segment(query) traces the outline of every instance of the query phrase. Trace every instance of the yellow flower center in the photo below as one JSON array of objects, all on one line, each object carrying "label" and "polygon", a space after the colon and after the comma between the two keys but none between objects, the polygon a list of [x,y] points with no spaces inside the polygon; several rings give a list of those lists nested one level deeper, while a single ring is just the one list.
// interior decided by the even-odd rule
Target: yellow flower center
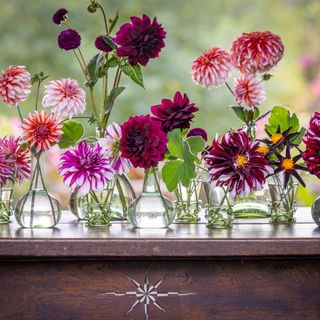
[{"label": "yellow flower center", "polygon": [[278,133],[274,134],[271,138],[272,143],[275,144],[283,138],[283,135],[281,133]]},{"label": "yellow flower center", "polygon": [[264,145],[260,145],[257,149],[258,152],[265,155],[269,152],[269,150],[268,146]]},{"label": "yellow flower center", "polygon": [[294,163],[292,159],[284,159],[282,162],[282,168],[285,170],[290,170],[294,168]]},{"label": "yellow flower center", "polygon": [[243,167],[248,163],[248,159],[243,155],[237,155],[236,160],[236,162],[239,167]]}]

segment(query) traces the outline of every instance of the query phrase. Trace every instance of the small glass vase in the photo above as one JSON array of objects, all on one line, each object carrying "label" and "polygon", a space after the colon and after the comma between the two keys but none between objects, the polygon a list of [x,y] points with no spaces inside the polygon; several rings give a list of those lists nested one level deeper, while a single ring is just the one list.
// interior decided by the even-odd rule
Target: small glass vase
[{"label": "small glass vase", "polygon": [[10,222],[10,217],[13,213],[13,199],[12,201],[13,189],[14,183],[10,180],[6,181],[2,187],[0,183],[0,224],[5,224]]},{"label": "small glass vase", "polygon": [[15,208],[15,216],[17,221],[22,227],[29,228],[53,228],[59,221],[61,217],[61,208],[60,204],[47,190],[44,183],[44,177],[42,165],[42,153],[37,153],[32,155],[32,163],[31,184],[28,193],[21,197],[17,202]]},{"label": "small glass vase", "polygon": [[271,199],[270,206],[271,213],[271,217],[270,222],[275,224],[279,223],[290,224],[295,222],[294,215],[296,211],[296,194],[298,183],[292,176],[289,179],[288,185],[285,188],[284,181],[284,176],[283,171],[268,178],[268,181]]},{"label": "small glass vase", "polygon": [[318,197],[314,202],[311,207],[311,211],[312,217],[315,223],[319,226],[320,226],[320,197]]},{"label": "small glass vase", "polygon": [[170,200],[163,196],[160,189],[159,176],[157,168],[152,167],[149,169],[145,170],[145,174],[143,188],[141,195],[129,205],[128,218],[132,225],[137,228],[166,228],[172,223],[175,217],[175,212],[172,204]]}]

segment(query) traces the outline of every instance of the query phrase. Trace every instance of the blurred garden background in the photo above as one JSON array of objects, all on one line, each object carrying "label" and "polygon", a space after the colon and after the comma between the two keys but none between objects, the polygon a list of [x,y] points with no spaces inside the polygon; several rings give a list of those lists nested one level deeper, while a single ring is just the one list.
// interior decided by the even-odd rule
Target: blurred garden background
[{"label": "blurred garden background", "polygon": [[[241,124],[227,107],[233,104],[233,99],[224,86],[210,91],[195,85],[191,80],[190,71],[193,60],[207,49],[217,45],[228,50],[233,40],[243,32],[261,31],[269,30],[281,36],[285,47],[285,55],[273,72],[273,77],[266,85],[267,98],[261,108],[263,112],[275,105],[287,105],[297,113],[302,125],[307,125],[311,112],[319,110],[320,102],[320,0],[188,0],[99,0],[112,18],[119,8],[120,18],[118,26],[134,15],[140,16],[145,13],[152,17],[156,16],[167,32],[166,47],[162,52],[159,59],[152,60],[144,71],[145,90],[123,78],[123,85],[128,84],[127,89],[119,98],[111,119],[122,123],[131,115],[148,113],[150,107],[166,97],[171,98],[177,90],[188,93],[189,97],[200,108],[193,126],[203,126],[211,138],[215,132],[223,133],[231,127],[240,127]],[[80,85],[84,83],[83,75],[72,53],[61,50],[57,44],[57,38],[60,28],[52,22],[52,14],[60,7],[68,8],[71,26],[81,34],[82,40],[81,46],[87,61],[97,52],[93,44],[96,36],[103,33],[104,27],[100,12],[91,15],[87,10],[88,0],[0,0],[1,7],[0,14],[1,45],[0,64],[1,70],[10,65],[25,65],[27,70],[33,74],[42,71],[50,76],[50,80],[69,77],[79,80]],[[54,167],[60,158],[56,147],[49,153],[47,175],[49,190],[66,204],[61,181]],[[9,108],[0,101],[0,135],[19,134],[19,123],[15,108]],[[307,191],[299,189],[299,201],[310,206],[316,194],[320,194],[320,183],[314,179]],[[25,116],[34,106],[35,98],[34,93],[21,106]]]}]

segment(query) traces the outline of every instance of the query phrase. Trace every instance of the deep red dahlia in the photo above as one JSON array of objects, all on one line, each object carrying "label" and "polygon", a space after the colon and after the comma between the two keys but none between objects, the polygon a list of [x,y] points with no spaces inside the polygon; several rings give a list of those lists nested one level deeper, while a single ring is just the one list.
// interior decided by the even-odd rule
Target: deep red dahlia
[{"label": "deep red dahlia", "polygon": [[320,147],[316,148],[312,147],[309,147],[303,152],[302,157],[304,159],[306,166],[308,169],[310,173],[316,175],[320,180]]},{"label": "deep red dahlia", "polygon": [[145,67],[148,63],[149,59],[158,57],[161,49],[165,47],[165,43],[164,41],[166,34],[161,24],[159,24],[155,17],[151,23],[151,19],[145,14],[142,18],[136,17],[131,17],[131,23],[126,23],[121,26],[114,40],[119,46],[117,53],[119,57],[128,57],[128,61],[130,65],[140,64]]},{"label": "deep red dahlia", "polygon": [[194,128],[192,129],[188,132],[187,137],[200,136],[202,138],[206,141],[208,140],[208,136],[206,131],[202,128]]},{"label": "deep red dahlia", "polygon": [[231,60],[235,67],[241,72],[246,73],[267,72],[279,62],[283,56],[284,50],[284,46],[279,36],[269,31],[261,32],[244,33],[235,40],[233,42],[231,50]]},{"label": "deep red dahlia", "polygon": [[147,169],[158,164],[163,158],[166,151],[167,140],[167,136],[163,130],[162,131],[161,123],[148,115],[144,116],[140,116],[130,117],[129,120],[122,125],[122,138],[120,144],[120,150],[122,153],[122,157],[129,159],[134,167],[139,167]]},{"label": "deep red dahlia", "polygon": [[79,33],[75,30],[70,28],[71,29],[62,30],[58,36],[58,44],[60,48],[67,51],[75,49],[81,46],[81,37]]},{"label": "deep red dahlia", "polygon": [[190,103],[189,97],[185,94],[182,95],[181,92],[177,91],[174,96],[173,100],[167,99],[162,99],[161,104],[157,105],[151,107],[151,111],[157,120],[161,121],[163,130],[166,132],[172,131],[173,129],[178,128],[182,129],[190,127],[190,123],[194,117],[194,112],[197,112],[199,110],[194,103]]},{"label": "deep red dahlia", "polygon": [[229,191],[232,196],[250,193],[252,191],[261,190],[266,181],[266,177],[274,172],[263,155],[258,150],[259,146],[259,142],[255,141],[251,141],[247,134],[242,129],[234,132],[230,131],[223,136],[220,143],[216,138],[204,158],[210,175],[210,181],[213,186],[224,186],[228,187]]},{"label": "deep red dahlia", "polygon": [[52,19],[55,24],[60,25],[66,18],[67,13],[68,15],[68,10],[64,8],[61,8],[57,10],[53,15]]},{"label": "deep red dahlia", "polygon": [[95,41],[95,47],[99,50],[107,53],[112,51],[113,49],[105,42],[104,38],[109,36],[105,35],[101,35],[97,37]]}]

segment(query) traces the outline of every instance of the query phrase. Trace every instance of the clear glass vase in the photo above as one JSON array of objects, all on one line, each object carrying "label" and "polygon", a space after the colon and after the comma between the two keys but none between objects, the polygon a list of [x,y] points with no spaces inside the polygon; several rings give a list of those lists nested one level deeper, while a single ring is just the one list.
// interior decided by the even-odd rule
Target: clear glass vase
[{"label": "clear glass vase", "polygon": [[15,208],[15,216],[17,221],[22,227],[29,228],[53,228],[59,221],[61,217],[61,208],[60,204],[47,190],[44,183],[44,178],[42,162],[42,153],[36,153],[38,154],[33,154],[32,165],[31,184],[28,192],[17,201]]},{"label": "clear glass vase", "polygon": [[311,207],[311,208],[312,217],[314,221],[319,227],[320,225],[320,197],[318,197],[314,202]]},{"label": "clear glass vase", "polygon": [[284,181],[284,174],[285,173],[281,172],[268,178],[268,181],[271,199],[270,204],[271,216],[270,223],[281,223],[290,224],[295,222],[294,215],[296,211],[296,194],[298,183],[292,176],[289,178],[289,182],[285,188]]},{"label": "clear glass vase", "polygon": [[14,183],[10,180],[9,180],[2,185],[0,183],[0,224],[10,223],[10,216],[12,215],[13,211],[13,202],[12,197],[13,193],[13,189]]},{"label": "clear glass vase", "polygon": [[132,225],[137,228],[166,228],[172,223],[175,217],[175,213],[171,201],[162,195],[160,187],[158,170],[152,166],[152,168],[145,170],[145,175],[143,189],[141,195],[129,205],[128,218]]}]

